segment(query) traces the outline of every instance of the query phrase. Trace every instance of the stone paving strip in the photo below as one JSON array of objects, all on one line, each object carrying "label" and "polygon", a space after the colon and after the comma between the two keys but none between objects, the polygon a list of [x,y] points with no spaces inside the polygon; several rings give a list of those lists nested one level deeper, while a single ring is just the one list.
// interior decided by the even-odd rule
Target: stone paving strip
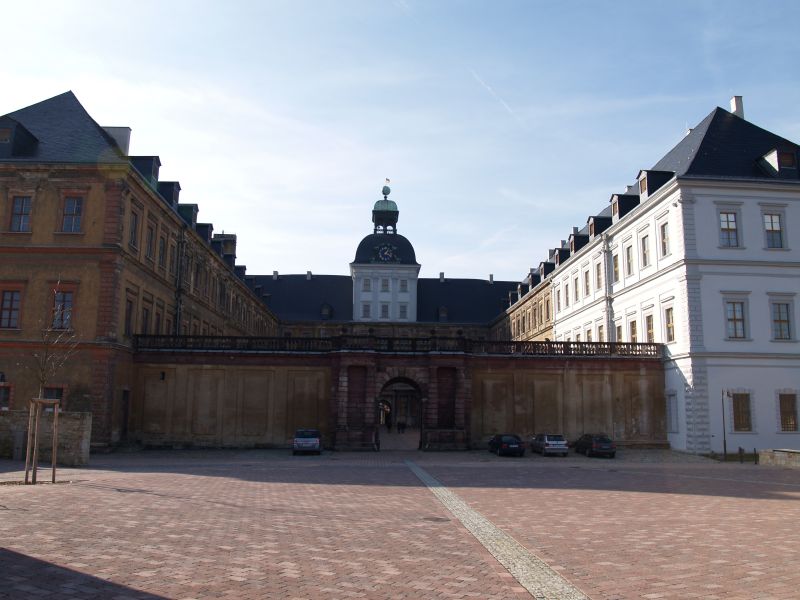
[{"label": "stone paving strip", "polygon": [[406,460],[406,464],[437,498],[464,526],[514,577],[535,599],[550,600],[587,600],[587,596],[568,582],[539,558],[479,513],[471,508],[456,494],[412,461]]}]

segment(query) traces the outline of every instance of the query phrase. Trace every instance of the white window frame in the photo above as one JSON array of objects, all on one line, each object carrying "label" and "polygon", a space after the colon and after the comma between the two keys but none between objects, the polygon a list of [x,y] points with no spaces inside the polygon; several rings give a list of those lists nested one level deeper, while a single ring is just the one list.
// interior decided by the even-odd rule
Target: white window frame
[{"label": "white window frame", "polygon": [[[794,300],[794,294],[788,293],[784,294],[780,293],[772,293],[768,292],[769,317],[770,335],[770,340],[779,343],[792,342],[796,341],[795,315]],[[784,304],[788,305],[788,314],[789,338],[776,338],[774,334],[774,306],[778,304]]]},{"label": "white window frame", "polygon": [[671,253],[670,250],[669,221],[658,222],[659,248],[661,257],[666,257]]},{"label": "white window frame", "polygon": [[[781,251],[788,250],[787,222],[784,205],[779,205],[761,204],[761,226],[762,226],[764,250],[771,251]],[[781,246],[770,247],[768,243],[768,234],[765,219],[769,215],[778,216],[780,224]]]},{"label": "white window frame", "polygon": [[640,268],[643,269],[649,267],[651,263],[650,259],[649,246],[649,235],[643,235],[640,239]]},{"label": "white window frame", "polygon": [[372,291],[371,280],[370,278],[364,278],[362,282],[362,291],[365,292],[370,292]]},{"label": "white window frame", "polygon": [[372,318],[371,315],[371,304],[369,303],[362,303],[362,306],[361,317],[365,319],[369,319]]},{"label": "white window frame", "polygon": [[[723,292],[723,338],[727,341],[739,342],[744,341],[751,341],[750,334],[750,329],[751,325],[749,315],[749,292]],[[729,332],[728,303],[742,303],[743,337],[730,337]]]},{"label": "white window frame", "polygon": [[[674,305],[668,305],[666,306],[662,306],[662,315],[663,337],[664,343],[669,344],[675,343],[676,339],[675,314]],[[670,311],[672,316],[672,339],[670,339],[669,332],[669,321],[667,318],[667,311]]]},{"label": "white window frame", "polygon": [[[744,242],[744,232],[740,204],[734,204],[718,203],[716,209],[716,223],[718,239],[718,248],[727,250],[732,249],[745,249]],[[734,245],[722,245],[722,224],[721,217],[723,213],[730,213],[735,215],[736,230],[736,239],[737,243]]]}]

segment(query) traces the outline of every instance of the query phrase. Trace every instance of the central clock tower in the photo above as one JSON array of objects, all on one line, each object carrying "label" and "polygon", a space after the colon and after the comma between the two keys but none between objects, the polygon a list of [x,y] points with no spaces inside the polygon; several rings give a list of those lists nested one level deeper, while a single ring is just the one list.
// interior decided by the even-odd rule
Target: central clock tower
[{"label": "central clock tower", "polygon": [[396,232],[399,213],[396,203],[388,198],[391,191],[387,185],[382,188],[383,199],[376,202],[372,211],[373,233],[365,237],[358,246],[355,258],[350,267],[353,284],[353,320],[364,322],[415,322],[417,315],[417,282],[420,266],[417,262],[413,247],[407,239]]}]

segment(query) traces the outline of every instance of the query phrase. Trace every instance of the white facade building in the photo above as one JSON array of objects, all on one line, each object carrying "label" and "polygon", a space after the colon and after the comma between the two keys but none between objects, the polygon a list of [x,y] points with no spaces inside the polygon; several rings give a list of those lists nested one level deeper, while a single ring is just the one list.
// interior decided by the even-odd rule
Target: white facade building
[{"label": "white facade building", "polygon": [[797,145],[744,121],[739,98],[733,113],[717,108],[650,170],[640,172],[636,185],[611,198],[611,206],[570,237],[567,260],[560,260],[551,277],[554,312],[554,339],[558,341],[656,342],[665,344],[666,427],[672,447],[697,452],[722,452],[725,441],[730,452],[738,448],[800,448],[797,399],[800,394],[800,348],[797,327],[800,286],[800,183]]}]

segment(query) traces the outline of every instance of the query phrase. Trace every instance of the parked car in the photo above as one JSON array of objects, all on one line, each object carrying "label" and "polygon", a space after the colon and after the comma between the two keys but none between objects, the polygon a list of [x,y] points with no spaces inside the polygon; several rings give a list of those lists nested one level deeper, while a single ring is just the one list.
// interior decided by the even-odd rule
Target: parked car
[{"label": "parked car", "polygon": [[301,452],[312,452],[317,454],[321,454],[321,434],[318,429],[300,428],[295,431],[293,442],[293,454],[295,455]]},{"label": "parked car", "polygon": [[514,434],[495,434],[489,441],[489,451],[495,453],[499,456],[508,455],[524,456],[525,450],[525,442],[518,436]]},{"label": "parked car", "polygon": [[538,452],[544,456],[550,454],[563,456],[567,456],[568,452],[568,443],[565,437],[560,434],[536,434],[531,440],[530,448],[532,452]]},{"label": "parked car", "polygon": [[603,433],[597,434],[585,434],[575,442],[575,450],[579,453],[584,453],[587,457],[604,455],[614,459],[616,451],[616,445],[608,435]]}]

